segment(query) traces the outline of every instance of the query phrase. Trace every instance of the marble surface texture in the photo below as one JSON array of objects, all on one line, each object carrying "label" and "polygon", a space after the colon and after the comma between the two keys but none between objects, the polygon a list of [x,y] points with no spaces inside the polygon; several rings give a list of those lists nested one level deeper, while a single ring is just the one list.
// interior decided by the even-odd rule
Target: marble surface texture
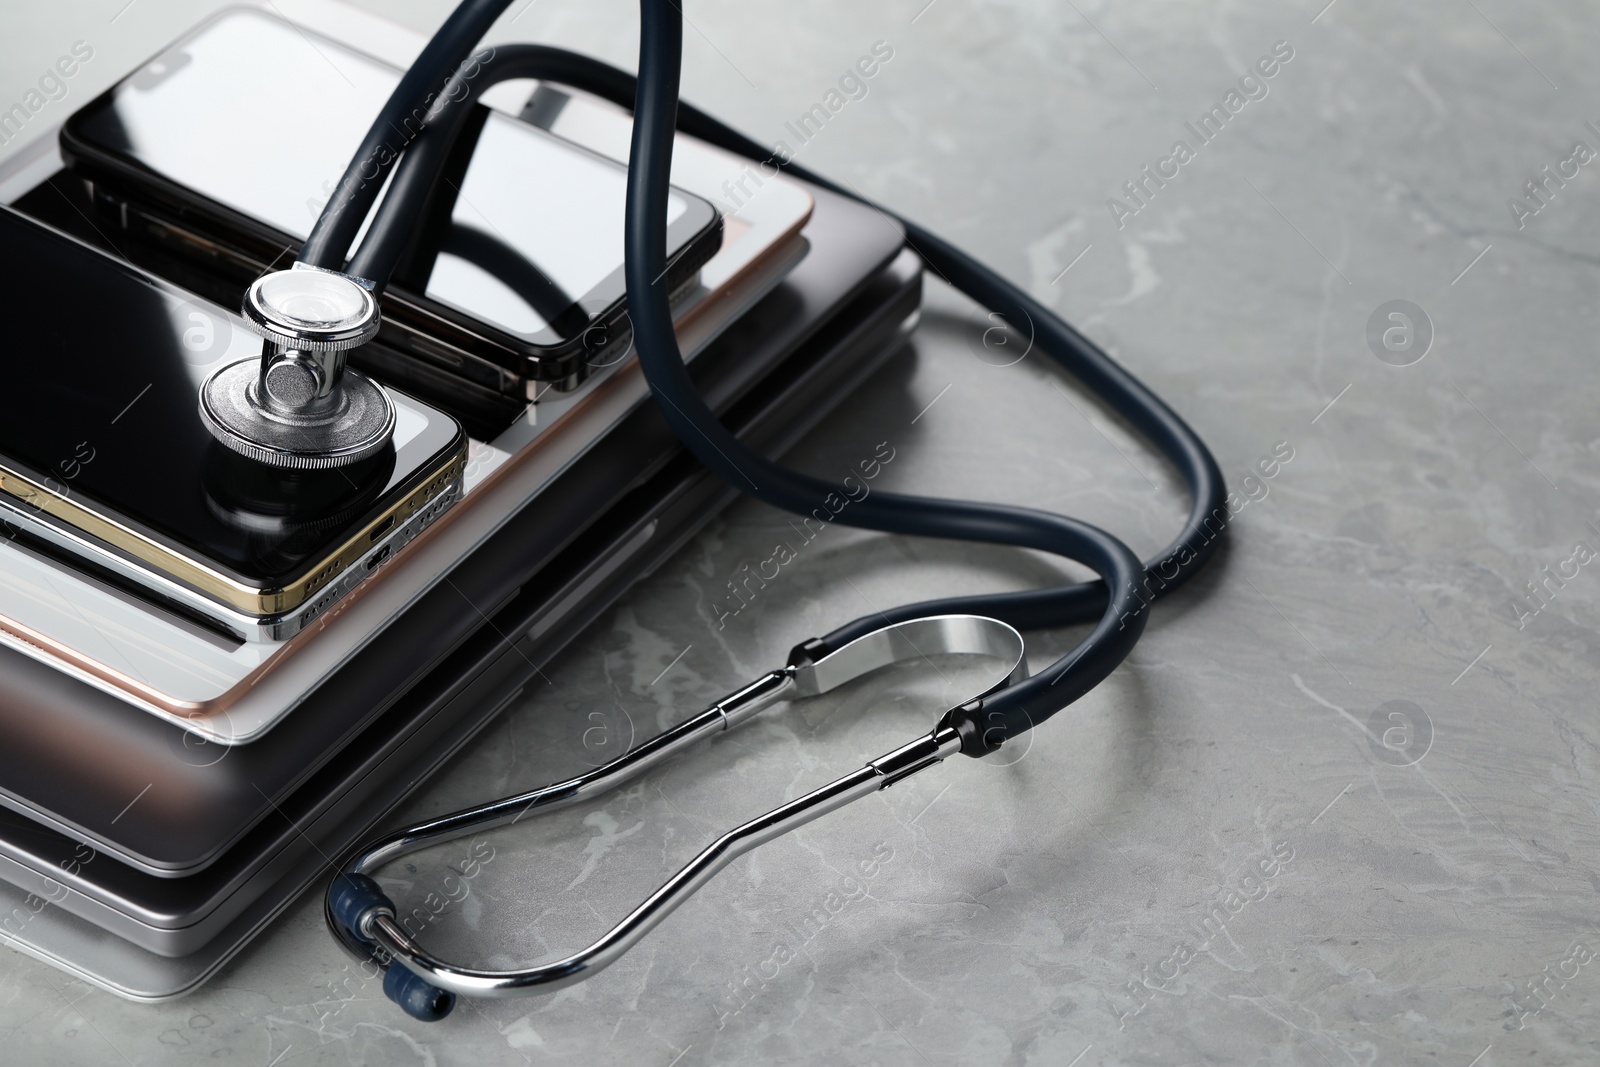
[{"label": "marble surface texture", "polygon": [[[972,249],[1071,319],[1151,384],[1208,439],[1244,505],[1215,564],[1155,612],[1142,643],[1102,687],[993,761],[953,761],[740,859],[622,961],[587,984],[541,999],[470,1003],[434,1027],[407,1020],[334,947],[306,898],[196,995],[157,1007],[126,1003],[16,954],[0,952],[0,1061],[22,1064],[1007,1064],[1543,1065],[1600,1063],[1600,727],[1594,707],[1600,667],[1600,427],[1593,352],[1600,259],[1600,180],[1573,145],[1600,148],[1600,11],[1573,0],[1353,0],[772,2],[688,4],[686,97],[773,141],[880,40],[893,58],[799,155]],[[828,529],[720,629],[714,605],[741,566],[767,558],[789,529],[780,513],[739,503],[594,626],[404,813],[419,818],[552,779],[645,737],[779,661],[793,642],[881,606],[945,591],[1021,588],[1058,580],[1056,564],[1028,554]],[[580,947],[719,832],[912,737],[981,672],[896,672],[824,699],[777,709],[636,786],[537,824],[437,850],[391,872],[408,901],[465,884],[429,934],[460,957],[509,966]],[[890,446],[880,486],[1057,508],[1111,528],[1145,554],[1166,543],[1183,512],[1180,489],[1145,447],[1036,355],[1008,365],[980,343],[984,314],[934,282],[916,340],[787,458],[825,477]],[[19,98],[74,39],[97,50],[60,109],[98,89],[213,6],[196,0],[78,0],[8,6],[0,55],[0,103]],[[636,15],[623,1],[537,0],[499,34],[567,44],[631,66]],[[422,30],[444,17],[439,0],[370,5]],[[1122,190],[1147,165],[1177,172],[1137,203]],[[1208,144],[1185,127],[1233,99],[1239,106]],[[1080,634],[1031,634],[1033,662],[1048,662]],[[1239,81],[1277,48],[1271,79]],[[1162,164],[1182,138],[1193,158]]]}]

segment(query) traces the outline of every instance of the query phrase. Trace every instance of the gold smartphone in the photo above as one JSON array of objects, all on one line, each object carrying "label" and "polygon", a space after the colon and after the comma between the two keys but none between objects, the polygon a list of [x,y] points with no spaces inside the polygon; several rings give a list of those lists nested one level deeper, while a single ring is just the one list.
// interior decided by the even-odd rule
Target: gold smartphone
[{"label": "gold smartphone", "polygon": [[0,219],[0,311],[12,324],[4,358],[5,419],[0,419],[0,520],[8,536],[44,553],[70,554],[72,563],[117,583],[132,582],[172,610],[241,639],[281,639],[302,628],[459,498],[468,443],[463,430],[451,416],[391,390],[398,414],[392,447],[356,465],[333,471],[285,471],[244,458],[216,443],[199,418],[197,387],[214,367],[258,354],[261,342],[226,311],[6,208]]}]

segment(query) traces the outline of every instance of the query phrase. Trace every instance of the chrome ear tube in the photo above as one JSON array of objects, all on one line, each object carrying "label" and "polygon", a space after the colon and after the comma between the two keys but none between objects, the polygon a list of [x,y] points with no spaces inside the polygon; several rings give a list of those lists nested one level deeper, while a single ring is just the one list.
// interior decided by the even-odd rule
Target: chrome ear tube
[{"label": "chrome ear tube", "polygon": [[811,792],[723,833],[610,930],[584,950],[548,963],[514,971],[493,971],[454,965],[431,954],[402,926],[395,906],[371,876],[383,866],[407,854],[476,832],[505,826],[595,797],[631,780],[699,742],[730,729],[780,700],[819,695],[886,666],[939,654],[983,655],[1005,663],[1004,675],[960,707],[1028,677],[1022,636],[1008,624],[980,616],[948,615],[916,619],[880,628],[814,660],[799,647],[788,663],[710,705],[706,710],[600,767],[573,778],[408,827],[370,845],[344,865],[325,896],[325,916],[336,937],[353,953],[385,966],[384,992],[415,1018],[440,1019],[452,1009],[456,994],[500,998],[548,993],[590,977],[620,957],[733,860],[764,843],[957,754],[962,748],[961,730],[944,719],[932,731]]},{"label": "chrome ear tube", "polygon": [[370,284],[346,274],[297,263],[291,269],[271,272],[257,279],[245,293],[242,312],[248,326],[264,338],[261,359],[241,361],[218,369],[201,385],[199,406],[204,424],[221,444],[254,460],[277,467],[315,469],[342,467],[370,457],[389,445],[396,420],[394,404],[382,386],[345,365],[350,350],[373,339],[381,318]]}]

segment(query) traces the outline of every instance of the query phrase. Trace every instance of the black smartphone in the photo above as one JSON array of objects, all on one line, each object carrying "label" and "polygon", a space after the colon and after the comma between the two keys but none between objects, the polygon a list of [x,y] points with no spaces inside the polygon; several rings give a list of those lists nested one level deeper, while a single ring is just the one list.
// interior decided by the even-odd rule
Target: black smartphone
[{"label": "black smartphone", "polygon": [[95,572],[131,580],[167,605],[179,605],[239,639],[283,638],[302,628],[459,499],[468,440],[454,418],[391,390],[398,411],[393,443],[376,457],[336,471],[288,472],[247,460],[216,443],[200,419],[197,388],[213,368],[259,355],[261,342],[228,312],[5,207],[0,210],[0,316],[11,324],[2,377],[8,402],[0,426],[0,518],[11,533],[74,556]]},{"label": "black smartphone", "polygon": [[[231,8],[220,13],[70,117],[61,132],[61,151],[71,170],[89,181],[104,223],[250,280],[271,264],[285,265],[301,245],[367,129],[402,75],[397,68],[259,10]],[[623,267],[625,167],[525,122],[476,104],[446,174],[442,225],[421,225],[383,301],[384,344],[507,394],[526,394],[529,382],[570,380],[628,342]],[[721,214],[705,199],[674,189],[669,208],[669,283],[675,291],[689,288],[722,242]]]}]

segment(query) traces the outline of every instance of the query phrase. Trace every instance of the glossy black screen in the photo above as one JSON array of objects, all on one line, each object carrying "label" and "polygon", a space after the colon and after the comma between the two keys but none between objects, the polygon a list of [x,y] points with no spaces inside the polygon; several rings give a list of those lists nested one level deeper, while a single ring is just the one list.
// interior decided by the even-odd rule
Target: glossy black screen
[{"label": "glossy black screen", "polygon": [[[72,139],[133,168],[133,175],[169,183],[299,242],[305,238],[365,133],[398,82],[401,72],[362,53],[262,12],[235,10],[222,13],[72,117],[67,129]],[[396,283],[534,346],[548,346],[581,333],[592,319],[621,299],[626,168],[517,119],[482,108],[471,130],[471,159],[452,194],[455,235]],[[715,221],[715,209],[700,198],[675,190],[669,198],[668,255],[675,254]],[[563,300],[530,299],[526,288],[475,249],[495,245],[533,268]]]},{"label": "glossy black screen", "polygon": [[359,468],[294,477],[238,457],[215,443],[199,418],[197,399],[199,384],[216,366],[259,355],[261,341],[221,308],[150,279],[110,257],[0,207],[0,315],[9,325],[1,365],[0,464],[242,581],[267,589],[303,575],[360,526],[438,469],[441,457],[460,446],[460,429],[450,417],[393,392],[399,411],[394,448]]}]

